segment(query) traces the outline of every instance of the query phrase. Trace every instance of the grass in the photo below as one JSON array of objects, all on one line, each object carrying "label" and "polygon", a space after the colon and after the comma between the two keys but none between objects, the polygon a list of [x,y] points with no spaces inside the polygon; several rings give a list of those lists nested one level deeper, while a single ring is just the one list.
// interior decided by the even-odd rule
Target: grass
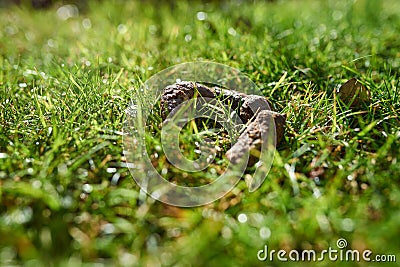
[{"label": "grass", "polygon": [[[395,1],[301,1],[198,3],[158,4],[114,1],[92,2],[78,14],[73,10],[63,13],[58,4],[47,10],[32,10],[25,6],[0,9],[0,199],[0,265],[53,266],[298,266],[302,263],[259,262],[256,253],[266,245],[271,249],[321,250],[336,246],[338,238],[346,238],[351,249],[371,249],[374,254],[394,254],[400,260],[399,226],[400,222],[400,141],[399,110],[400,30],[399,3]],[[207,206],[189,209],[167,206],[146,196],[134,182],[124,162],[121,130],[130,98],[143,82],[154,74],[174,64],[194,60],[210,60],[238,68],[255,82],[279,111],[288,115],[285,140],[279,148],[269,175],[259,190],[250,194],[243,180],[225,197]],[[338,99],[335,89],[352,77],[356,77],[371,91],[370,103],[358,110],[350,109]],[[393,263],[342,263],[343,266],[397,266]],[[157,138],[148,140],[149,154],[157,153]],[[154,115],[148,122],[157,131],[160,118]],[[323,261],[314,266],[332,266],[333,262]],[[158,161],[159,167],[168,166],[162,157]],[[61,19],[64,14],[72,16],[66,20]],[[211,168],[205,175],[212,175]]]}]

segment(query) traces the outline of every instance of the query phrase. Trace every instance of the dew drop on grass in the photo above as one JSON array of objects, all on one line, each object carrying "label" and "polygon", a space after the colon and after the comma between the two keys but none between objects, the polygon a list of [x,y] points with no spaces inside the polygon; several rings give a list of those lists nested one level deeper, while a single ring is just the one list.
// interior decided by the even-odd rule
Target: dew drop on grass
[{"label": "dew drop on grass", "polygon": [[109,223],[108,223],[106,224],[105,224],[101,227],[104,234],[111,234],[115,232],[115,226],[113,224]]},{"label": "dew drop on grass", "polygon": [[114,173],[118,170],[115,168],[108,168],[106,169],[107,173]]},{"label": "dew drop on grass", "polygon": [[261,238],[265,240],[269,239],[269,238],[271,235],[271,230],[267,227],[263,227],[259,230],[259,234]]},{"label": "dew drop on grass", "polygon": [[157,32],[157,26],[155,25],[150,25],[149,28],[149,32],[151,35],[155,35]]},{"label": "dew drop on grass", "polygon": [[67,174],[68,168],[67,170],[67,165],[63,163],[62,163],[58,165],[57,168],[59,175],[63,176]]},{"label": "dew drop on grass", "polygon": [[329,231],[330,227],[329,221],[327,217],[325,215],[321,214],[317,215],[316,214],[316,218],[320,228],[323,232],[325,232]]},{"label": "dew drop on grass", "polygon": [[42,184],[43,183],[39,180],[35,180],[33,181],[32,182],[32,187],[37,189],[40,188],[41,188]]},{"label": "dew drop on grass", "polygon": [[313,196],[318,199],[319,198],[320,198],[322,194],[321,195],[321,191],[317,188],[314,188],[313,191]]},{"label": "dew drop on grass", "polygon": [[225,226],[221,229],[221,234],[223,238],[228,239],[230,239],[232,236],[232,231],[229,227]]},{"label": "dew drop on grass", "polygon": [[342,12],[338,10],[334,10],[332,14],[332,18],[337,21],[342,19],[343,15],[343,14]]},{"label": "dew drop on grass", "polygon": [[93,191],[93,187],[89,184],[85,184],[82,186],[82,190],[86,193],[88,194],[92,192]]},{"label": "dew drop on grass", "polygon": [[37,71],[29,69],[26,69],[26,71],[24,71],[23,76],[26,76],[24,77],[31,75],[36,76],[38,74]]},{"label": "dew drop on grass", "polygon": [[158,249],[158,243],[159,235],[157,234],[152,234],[147,240],[146,244],[147,246],[147,250],[151,253],[155,253]]},{"label": "dew drop on grass", "polygon": [[187,36],[186,34],[184,38],[186,42],[190,42],[192,40],[192,36],[189,34],[187,34]]},{"label": "dew drop on grass", "polygon": [[181,234],[181,229],[177,227],[173,227],[175,228],[168,229],[167,234],[170,237],[179,237]]},{"label": "dew drop on grass", "polygon": [[349,218],[345,218],[344,220],[343,218],[341,225],[342,225],[342,229],[345,231],[350,232],[354,230],[354,224],[353,220]]},{"label": "dew drop on grass", "polygon": [[75,17],[79,14],[79,10],[78,10],[77,6],[73,5],[64,5],[57,9],[57,15],[59,18],[60,19],[64,21],[70,18]]},{"label": "dew drop on grass", "polygon": [[205,21],[203,20],[207,19],[207,13],[203,12],[198,12],[197,15],[196,14],[198,20],[201,21]]},{"label": "dew drop on grass", "polygon": [[237,33],[235,29],[231,28],[228,29],[228,34],[233,35],[231,36],[236,36]]},{"label": "dew drop on grass", "polygon": [[125,265],[127,263],[134,263],[138,261],[138,260],[137,256],[134,255],[126,252],[121,254],[120,253],[119,260],[121,264],[121,265]]},{"label": "dew drop on grass", "polygon": [[62,207],[67,208],[71,207],[73,203],[73,200],[71,196],[64,196],[66,197],[62,198],[61,203]]},{"label": "dew drop on grass", "polygon": [[241,213],[241,214],[238,215],[238,221],[241,223],[246,223],[248,219],[246,214]]},{"label": "dew drop on grass", "polygon": [[91,20],[89,18],[85,18],[84,20],[83,18],[82,25],[85,29],[90,29],[92,27]]},{"label": "dew drop on grass", "polygon": [[121,24],[119,24],[117,28],[117,29],[120,34],[125,34],[128,30],[129,29],[125,26],[127,25]]},{"label": "dew drop on grass", "polygon": [[24,207],[26,208],[16,210],[5,216],[4,215],[4,220],[6,224],[23,224],[30,221],[32,217],[33,213],[32,209],[29,207]]}]

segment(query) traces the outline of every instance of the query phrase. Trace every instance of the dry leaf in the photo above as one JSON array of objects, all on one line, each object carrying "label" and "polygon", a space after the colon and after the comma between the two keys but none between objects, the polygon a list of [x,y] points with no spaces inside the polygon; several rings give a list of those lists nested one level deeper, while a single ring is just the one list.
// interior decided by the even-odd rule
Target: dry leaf
[{"label": "dry leaf", "polygon": [[370,98],[370,96],[369,92],[365,86],[359,82],[356,78],[352,78],[342,85],[338,90],[338,95],[341,100],[347,105],[354,108],[357,108],[362,106],[369,102]]}]

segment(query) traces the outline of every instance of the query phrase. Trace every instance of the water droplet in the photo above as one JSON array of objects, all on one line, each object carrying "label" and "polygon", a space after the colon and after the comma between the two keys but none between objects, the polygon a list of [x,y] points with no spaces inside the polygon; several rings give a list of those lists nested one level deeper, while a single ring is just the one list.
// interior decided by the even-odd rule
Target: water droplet
[{"label": "water droplet", "polygon": [[168,169],[167,168],[163,168],[161,171],[162,176],[163,175],[166,175],[168,173]]},{"label": "water droplet", "polygon": [[47,45],[50,47],[54,47],[55,45],[55,44],[54,40],[50,39],[47,41]]},{"label": "water droplet", "polygon": [[77,6],[73,5],[64,5],[57,9],[57,15],[60,19],[64,21],[69,19],[70,18],[78,16],[79,12]]},{"label": "water droplet", "polygon": [[341,225],[342,225],[342,229],[345,231],[350,232],[354,230],[354,224],[353,220],[349,218],[345,218],[344,220],[343,218]]},{"label": "water droplet", "polygon": [[115,232],[115,226],[113,225],[114,224],[108,223],[102,226],[102,230],[104,234],[111,234]]},{"label": "water droplet", "polygon": [[83,18],[82,25],[85,29],[90,29],[92,25],[91,22],[92,21],[88,18],[85,18],[84,20]]},{"label": "water droplet", "polygon": [[192,36],[188,34],[184,36],[186,37],[184,38],[186,42],[190,42],[192,40]]},{"label": "water droplet", "polygon": [[153,35],[157,33],[157,26],[155,25],[150,25],[149,28],[150,35],[151,34]]},{"label": "water droplet", "polygon": [[242,213],[238,215],[238,221],[241,223],[246,223],[248,218],[247,219],[247,215]]},{"label": "water droplet", "polygon": [[125,265],[127,263],[134,263],[138,261],[138,260],[137,256],[134,255],[126,252],[120,255],[119,260],[121,264],[121,265]]},{"label": "water droplet", "polygon": [[230,239],[232,236],[232,231],[229,227],[225,226],[221,229],[221,234],[223,238],[228,239]]},{"label": "water droplet", "polygon": [[71,196],[65,196],[63,199],[62,197],[61,204],[64,208],[68,208],[72,206],[73,202],[73,200]]},{"label": "water droplet", "polygon": [[333,11],[332,16],[333,19],[337,21],[338,20],[342,19],[343,15],[344,14],[340,11],[338,10],[334,10],[336,11]]},{"label": "water droplet", "polygon": [[236,36],[237,33],[236,30],[231,27],[231,28],[228,29],[228,34],[233,35],[231,36]]},{"label": "water droplet", "polygon": [[204,21],[207,17],[207,13],[203,12],[198,12],[197,15],[197,19],[200,21]]},{"label": "water droplet", "polygon": [[105,170],[109,173],[114,173],[118,170],[115,168],[108,168]]},{"label": "water droplet", "polygon": [[85,184],[82,186],[82,190],[86,193],[88,194],[92,192],[93,188],[90,184]]},{"label": "water droplet", "polygon": [[67,173],[68,169],[67,170],[67,165],[63,163],[62,163],[58,165],[57,168],[59,175],[63,176],[64,175]]},{"label": "water droplet", "polygon": [[127,25],[121,24],[119,24],[117,28],[117,29],[120,34],[125,34],[128,30],[129,29],[125,26]]},{"label": "water droplet", "polygon": [[32,187],[37,189],[41,187],[42,186],[42,182],[39,180],[36,180],[32,181]]},{"label": "water droplet", "polygon": [[261,238],[265,240],[269,239],[269,238],[271,235],[271,230],[267,227],[263,227],[259,230],[259,234]]}]

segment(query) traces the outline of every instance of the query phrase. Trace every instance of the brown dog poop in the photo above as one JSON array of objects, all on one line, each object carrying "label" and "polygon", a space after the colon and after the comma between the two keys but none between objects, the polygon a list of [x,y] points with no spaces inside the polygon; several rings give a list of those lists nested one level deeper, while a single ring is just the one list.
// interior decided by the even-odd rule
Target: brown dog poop
[{"label": "brown dog poop", "polygon": [[219,99],[232,108],[236,110],[245,127],[235,144],[227,151],[226,156],[229,161],[233,163],[238,163],[249,153],[248,167],[254,165],[259,159],[260,154],[264,144],[277,146],[283,140],[284,134],[284,127],[286,123],[286,115],[270,110],[271,105],[265,97],[257,95],[249,95],[232,90],[216,87],[210,87],[200,83],[184,81],[170,85],[165,88],[161,97],[161,111],[162,119],[165,120],[170,113],[182,103],[196,97],[213,98]]}]

